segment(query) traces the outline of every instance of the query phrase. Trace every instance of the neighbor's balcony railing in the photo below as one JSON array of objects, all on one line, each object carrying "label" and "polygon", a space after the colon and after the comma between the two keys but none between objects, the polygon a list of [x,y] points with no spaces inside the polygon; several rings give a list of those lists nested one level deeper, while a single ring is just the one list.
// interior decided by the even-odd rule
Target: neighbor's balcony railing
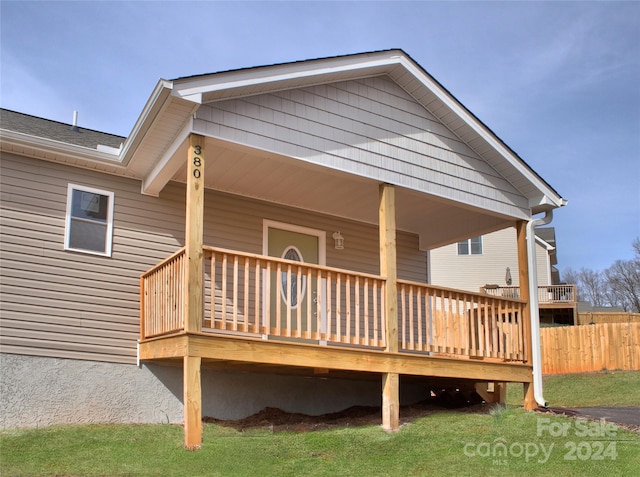
[{"label": "neighbor's balcony railing", "polygon": [[[571,304],[577,302],[576,285],[549,285],[547,286],[538,286],[538,304]],[[520,288],[513,286],[505,287],[490,285],[486,285],[480,290],[484,293],[494,296],[513,298],[519,298],[520,294]]]},{"label": "neighbor's balcony railing", "polygon": [[[272,339],[297,339],[322,344],[334,344],[382,349],[386,348],[384,302],[386,281],[384,277],[271,257],[204,246],[203,250],[205,263],[204,292],[204,320],[201,326],[204,332],[250,335]],[[525,361],[523,302],[519,300],[441,288],[420,283],[398,280],[398,338],[400,351],[419,352],[457,357],[496,358]],[[184,330],[184,268],[185,254],[183,249],[163,261],[141,276],[141,340]]]}]

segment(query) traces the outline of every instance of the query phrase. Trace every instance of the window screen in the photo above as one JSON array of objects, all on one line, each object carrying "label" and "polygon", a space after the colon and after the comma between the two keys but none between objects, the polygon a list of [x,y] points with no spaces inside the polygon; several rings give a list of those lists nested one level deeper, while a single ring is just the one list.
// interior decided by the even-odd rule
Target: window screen
[{"label": "window screen", "polygon": [[65,249],[109,256],[111,255],[113,206],[114,194],[110,192],[69,184],[67,203],[67,218],[65,240]]}]

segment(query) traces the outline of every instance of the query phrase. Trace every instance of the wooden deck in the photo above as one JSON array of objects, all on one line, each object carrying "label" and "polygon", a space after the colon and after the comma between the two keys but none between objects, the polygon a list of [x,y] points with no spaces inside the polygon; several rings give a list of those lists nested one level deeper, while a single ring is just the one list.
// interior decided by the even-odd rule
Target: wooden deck
[{"label": "wooden deck", "polygon": [[[544,286],[538,286],[538,302],[540,307],[568,307],[575,306],[577,300],[576,285],[546,285]],[[503,286],[487,286],[482,287],[481,292],[494,296],[512,298],[519,298],[520,294],[520,288],[513,286],[501,287]]]},{"label": "wooden deck", "polygon": [[[203,246],[201,250],[202,275],[191,279],[186,249],[181,249],[140,277],[141,311],[139,357],[141,361],[174,361],[183,363],[185,420],[185,446],[197,449],[201,444],[201,366],[216,366],[233,370],[266,369],[276,373],[334,376],[346,374],[380,378],[382,386],[382,427],[393,431],[399,427],[399,376],[458,379],[467,386],[471,384],[484,399],[503,402],[505,382],[522,382],[526,397],[530,394],[532,375],[526,301],[444,288],[401,280],[394,280],[394,293],[389,293],[389,277],[380,276],[223,249]],[[489,393],[489,383],[497,383]]]},{"label": "wooden deck", "polygon": [[[549,285],[547,286],[538,286],[538,291],[537,295],[539,310],[539,318],[541,323],[573,325],[578,324],[577,299],[576,285]],[[511,286],[507,287],[491,286],[487,286],[481,288],[481,292],[492,296],[520,298],[520,288]]]}]

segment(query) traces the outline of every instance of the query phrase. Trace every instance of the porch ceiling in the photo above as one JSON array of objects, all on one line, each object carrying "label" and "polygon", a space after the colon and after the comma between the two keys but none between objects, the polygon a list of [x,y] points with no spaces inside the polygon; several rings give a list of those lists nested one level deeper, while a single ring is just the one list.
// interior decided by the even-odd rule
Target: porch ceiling
[{"label": "porch ceiling", "polygon": [[[206,162],[204,180],[206,188],[288,206],[372,224],[378,224],[379,182],[352,174],[311,164],[303,161],[206,137],[205,150]],[[396,215],[397,229],[420,235],[420,248],[425,250],[514,225],[512,218],[489,215],[478,209],[465,208],[458,204],[425,194],[398,187],[396,193]],[[171,180],[186,183],[187,141],[175,150],[174,154],[185,159],[173,176]]]}]

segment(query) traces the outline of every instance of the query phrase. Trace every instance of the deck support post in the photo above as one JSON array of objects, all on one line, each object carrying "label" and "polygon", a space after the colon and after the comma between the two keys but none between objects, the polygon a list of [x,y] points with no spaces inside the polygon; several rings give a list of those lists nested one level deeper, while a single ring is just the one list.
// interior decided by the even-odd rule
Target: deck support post
[{"label": "deck support post", "polygon": [[[185,277],[184,281],[187,285],[184,289],[184,329],[187,333],[202,331],[204,309],[203,305],[204,279],[203,241],[204,217],[204,147],[205,137],[191,133],[189,140],[187,167],[185,242],[185,254],[186,258],[184,271]],[[201,358],[190,355],[189,346],[184,357],[183,376],[184,429],[185,445],[188,449],[197,449],[201,447],[202,437]]]},{"label": "deck support post", "polygon": [[[387,352],[398,352],[398,346],[397,274],[396,247],[395,187],[389,184],[381,184],[379,194],[379,229],[380,251],[380,274],[386,278],[384,311],[385,315],[385,336]],[[390,431],[396,431],[399,427],[399,373],[384,373],[382,377],[382,411],[383,429]]]},{"label": "deck support post", "polygon": [[[527,226],[527,221],[518,221],[516,225],[519,275],[520,298],[525,301],[523,313],[524,347],[525,359],[527,364],[531,365],[532,361],[532,349],[531,320],[538,318],[531,316],[529,285],[530,278],[529,273],[526,230]],[[536,409],[537,405],[534,395],[533,376],[532,381],[523,383],[524,404],[524,408],[528,410]]]},{"label": "deck support post", "polygon": [[184,287],[185,299],[184,327],[186,332],[201,331],[203,318],[203,244],[204,200],[204,137],[193,133],[190,137],[190,144],[188,152],[186,202],[185,245],[186,261],[184,270],[186,287]]},{"label": "deck support post", "polygon": [[384,373],[382,377],[382,397],[382,426],[385,431],[395,431],[399,429],[399,373]]},{"label": "deck support post", "polygon": [[190,450],[195,450],[200,448],[202,443],[202,426],[201,381],[201,357],[185,356],[183,359],[183,385],[184,415],[184,429],[185,447]]}]

